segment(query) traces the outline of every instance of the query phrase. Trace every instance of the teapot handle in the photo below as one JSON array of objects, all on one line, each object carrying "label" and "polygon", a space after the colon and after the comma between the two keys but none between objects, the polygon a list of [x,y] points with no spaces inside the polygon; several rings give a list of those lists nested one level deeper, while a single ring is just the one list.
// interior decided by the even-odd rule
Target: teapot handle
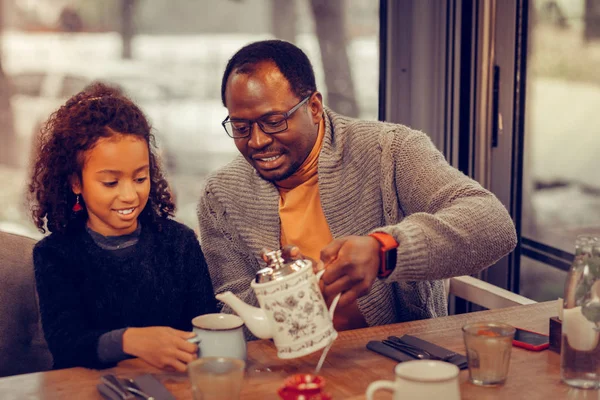
[{"label": "teapot handle", "polygon": [[[333,318],[334,312],[341,295],[341,293],[338,293],[335,297],[329,309],[329,314],[331,319],[333,320]],[[318,271],[316,275],[318,281],[320,280],[325,271],[325,269],[321,269],[323,270]]]}]

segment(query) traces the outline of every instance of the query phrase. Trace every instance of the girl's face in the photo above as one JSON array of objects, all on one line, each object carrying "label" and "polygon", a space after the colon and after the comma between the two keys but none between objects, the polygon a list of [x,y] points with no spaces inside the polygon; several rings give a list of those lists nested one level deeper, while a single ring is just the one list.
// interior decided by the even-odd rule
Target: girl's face
[{"label": "girl's face", "polygon": [[95,146],[84,154],[84,163],[82,171],[82,181],[76,178],[72,185],[73,193],[82,195],[88,214],[88,227],[105,236],[119,236],[133,232],[137,228],[138,216],[147,204],[150,190],[150,176],[148,143],[143,139],[132,135],[117,134],[110,137],[99,139]]}]

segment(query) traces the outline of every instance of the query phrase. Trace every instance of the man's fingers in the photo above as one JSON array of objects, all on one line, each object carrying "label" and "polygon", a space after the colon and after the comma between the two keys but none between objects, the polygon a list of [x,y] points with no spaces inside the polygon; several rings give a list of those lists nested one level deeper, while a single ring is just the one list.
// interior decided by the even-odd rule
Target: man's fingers
[{"label": "man's fingers", "polygon": [[325,269],[325,265],[321,260],[317,261],[319,262],[313,263],[313,271],[315,274],[320,271],[324,269]]},{"label": "man's fingers", "polygon": [[268,256],[267,258],[266,254],[272,251],[266,248],[262,248],[260,254],[263,261],[268,263]]},{"label": "man's fingers", "polygon": [[286,245],[281,249],[283,258],[292,259],[302,258],[302,255],[300,250],[298,246],[292,245]]},{"label": "man's fingers", "polygon": [[351,304],[357,300],[359,296],[358,296],[356,292],[353,289],[343,293],[342,294],[338,303],[337,307],[342,308],[343,308]]},{"label": "man's fingers", "polygon": [[[343,277],[335,281],[331,284],[325,286],[323,293],[326,298],[332,299],[337,294],[351,289],[353,285],[349,277],[344,275]],[[328,270],[324,273],[327,274]]]},{"label": "man's fingers", "polygon": [[341,261],[340,259],[336,259],[331,263],[327,265],[326,270],[322,278],[323,282],[327,285],[330,285],[344,277],[348,277],[345,270],[346,264]]},{"label": "man's fingers", "polygon": [[322,249],[320,253],[320,257],[321,261],[323,261],[325,265],[327,265],[334,261],[338,256],[339,251],[346,240],[340,239],[335,239]]}]

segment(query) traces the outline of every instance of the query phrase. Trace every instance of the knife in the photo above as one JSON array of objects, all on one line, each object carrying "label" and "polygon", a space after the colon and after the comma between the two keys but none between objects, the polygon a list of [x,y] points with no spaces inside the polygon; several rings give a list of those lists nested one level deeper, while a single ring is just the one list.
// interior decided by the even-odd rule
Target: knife
[{"label": "knife", "polygon": [[107,374],[100,378],[101,382],[107,386],[120,396],[122,400],[135,400],[135,395],[128,391],[128,390],[115,376],[111,374]]}]

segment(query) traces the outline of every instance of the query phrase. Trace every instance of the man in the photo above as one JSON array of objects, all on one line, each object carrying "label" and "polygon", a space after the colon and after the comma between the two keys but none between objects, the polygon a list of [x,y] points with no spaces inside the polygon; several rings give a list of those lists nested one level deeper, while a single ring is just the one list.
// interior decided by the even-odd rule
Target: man
[{"label": "man", "polygon": [[[334,318],[335,328],[342,330],[447,315],[446,295],[441,279],[475,273],[487,267],[512,250],[517,242],[514,226],[504,207],[492,194],[448,164],[426,135],[401,125],[347,118],[323,106],[310,61],[300,49],[284,41],[270,40],[251,44],[238,51],[229,61],[222,79],[222,100],[229,113],[223,125],[242,155],[208,178],[198,209],[202,245],[216,293],[230,290],[247,303],[257,304],[250,282],[264,263],[261,258],[262,248],[274,249],[289,245],[297,246],[302,254],[321,261],[326,271],[322,278],[322,292],[329,303],[337,293],[342,293]],[[232,311],[225,305],[223,312]]]}]

